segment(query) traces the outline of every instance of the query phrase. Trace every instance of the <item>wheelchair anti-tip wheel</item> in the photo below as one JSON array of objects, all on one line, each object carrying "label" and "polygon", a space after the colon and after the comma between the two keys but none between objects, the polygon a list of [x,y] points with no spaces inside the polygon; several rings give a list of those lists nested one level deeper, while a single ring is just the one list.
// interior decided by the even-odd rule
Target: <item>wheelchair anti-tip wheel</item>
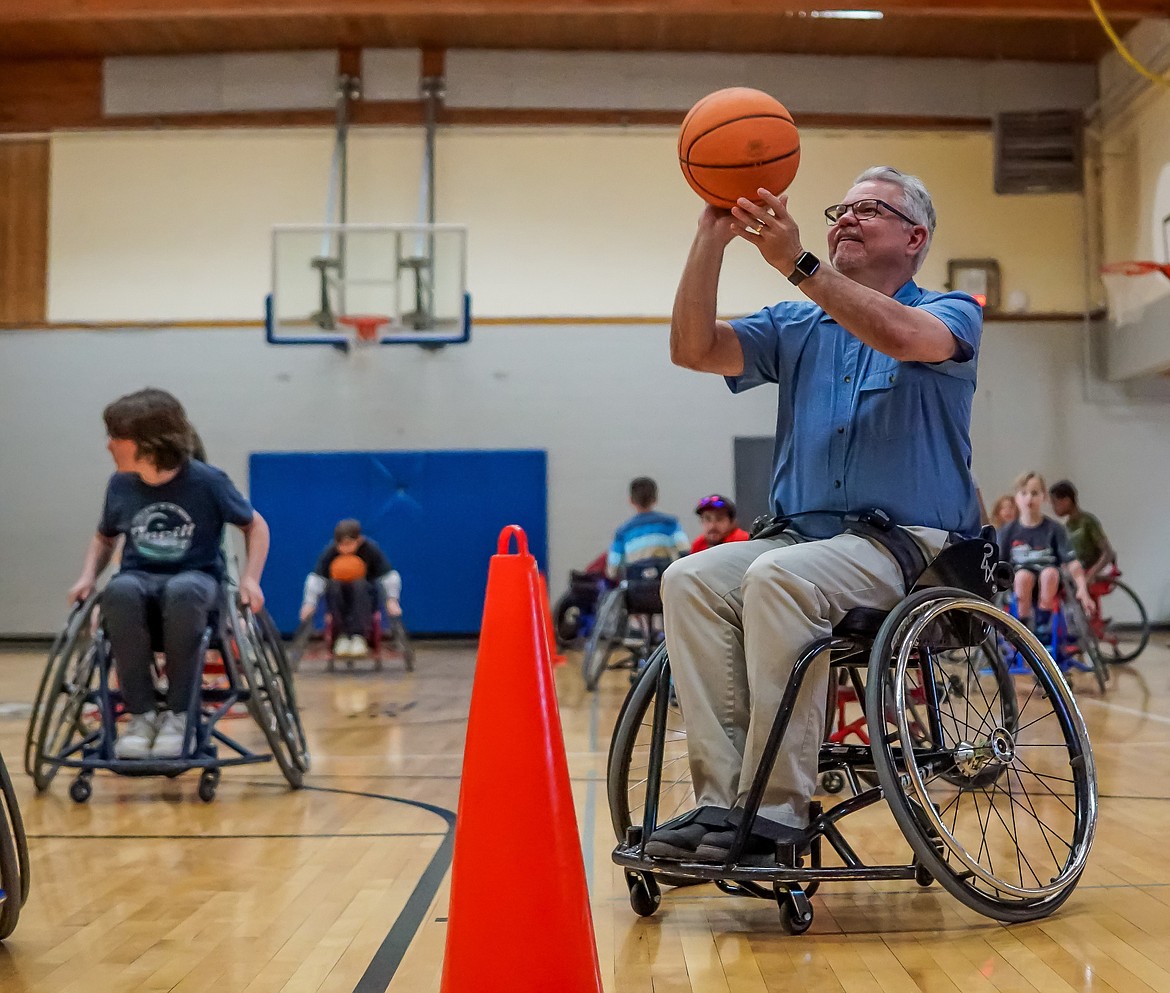
[{"label": "wheelchair anti-tip wheel", "polygon": [[[1087,731],[1074,699],[1058,668],[1029,630],[991,604],[957,589],[933,588],[912,595],[887,616],[871,650],[868,678],[867,712],[876,770],[888,803],[921,868],[921,883],[928,873],[964,904],[993,919],[1016,923],[1048,916],[1070,896],[1083,871],[1094,836],[1097,811],[1096,776]],[[949,691],[960,658],[965,658],[967,692]],[[1005,680],[1004,652],[1010,652],[1027,674]],[[922,705],[936,699],[937,707]]]}]

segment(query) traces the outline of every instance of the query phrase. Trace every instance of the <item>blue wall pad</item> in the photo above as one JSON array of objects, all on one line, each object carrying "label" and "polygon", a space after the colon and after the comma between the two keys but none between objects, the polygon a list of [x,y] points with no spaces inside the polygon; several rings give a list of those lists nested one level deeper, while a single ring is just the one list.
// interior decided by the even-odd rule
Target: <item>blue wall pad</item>
[{"label": "blue wall pad", "polygon": [[407,627],[414,634],[468,634],[479,632],[490,556],[496,552],[499,533],[506,524],[521,524],[542,571],[547,571],[547,455],[545,451],[524,450],[392,452],[252,453],[249,462],[250,498],[272,529],[272,545],[262,584],[272,616],[285,634],[295,630],[304,581],[341,518],[355,517],[384,551],[403,579],[402,604]]}]

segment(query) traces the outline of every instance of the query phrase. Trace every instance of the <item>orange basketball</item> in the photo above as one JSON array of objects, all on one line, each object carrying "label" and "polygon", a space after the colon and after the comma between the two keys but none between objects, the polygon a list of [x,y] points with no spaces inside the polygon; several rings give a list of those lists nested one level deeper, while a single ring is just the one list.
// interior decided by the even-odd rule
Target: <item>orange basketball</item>
[{"label": "orange basketball", "polygon": [[340,554],[331,561],[329,568],[330,578],[340,582],[353,582],[366,578],[367,568],[363,559],[355,554]]},{"label": "orange basketball", "polygon": [[790,114],[780,102],[766,93],[750,88],[737,87],[717,91],[703,98],[688,112],[681,126],[678,149],[680,165],[688,183],[700,197],[716,207],[729,208],[741,197],[758,200],[758,189],[763,188],[777,195],[786,190],[795,177],[800,159],[799,134]]}]

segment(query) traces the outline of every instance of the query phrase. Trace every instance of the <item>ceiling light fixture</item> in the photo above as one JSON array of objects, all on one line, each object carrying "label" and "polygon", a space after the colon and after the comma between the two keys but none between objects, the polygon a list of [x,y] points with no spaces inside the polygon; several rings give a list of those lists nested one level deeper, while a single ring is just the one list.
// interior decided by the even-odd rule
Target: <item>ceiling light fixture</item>
[{"label": "ceiling light fixture", "polygon": [[883,18],[883,11],[877,10],[848,9],[850,10],[815,10],[810,12],[810,16],[816,18],[867,20],[878,20]]}]

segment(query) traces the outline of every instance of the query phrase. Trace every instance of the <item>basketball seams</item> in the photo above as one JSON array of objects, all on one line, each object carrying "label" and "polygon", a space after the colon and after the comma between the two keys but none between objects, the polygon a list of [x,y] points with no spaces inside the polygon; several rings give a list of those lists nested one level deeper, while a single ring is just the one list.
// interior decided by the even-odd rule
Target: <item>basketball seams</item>
[{"label": "basketball seams", "polygon": [[790,117],[781,114],[761,113],[743,115],[739,117],[721,121],[703,131],[694,137],[683,152],[682,142],[686,132],[687,121],[684,122],[679,141],[680,157],[688,155],[696,142],[724,127],[744,121],[759,120],[780,120],[789,124],[796,131],[796,125]]},{"label": "basketball seams", "polygon": [[747,163],[723,164],[709,164],[685,159],[679,160],[688,166],[704,169],[748,169],[761,167],[782,161],[800,153],[800,145],[788,152],[769,159],[754,161]]},{"label": "basketball seams", "polygon": [[[782,191],[790,184],[800,161],[801,152],[799,130],[785,106],[767,94],[750,88],[733,87],[710,94],[697,102],[685,116],[678,137],[677,150],[680,166],[688,185],[705,200],[723,210],[733,206],[743,184]],[[767,156],[762,159],[753,159],[752,154]],[[701,159],[713,160],[708,164]]]}]

